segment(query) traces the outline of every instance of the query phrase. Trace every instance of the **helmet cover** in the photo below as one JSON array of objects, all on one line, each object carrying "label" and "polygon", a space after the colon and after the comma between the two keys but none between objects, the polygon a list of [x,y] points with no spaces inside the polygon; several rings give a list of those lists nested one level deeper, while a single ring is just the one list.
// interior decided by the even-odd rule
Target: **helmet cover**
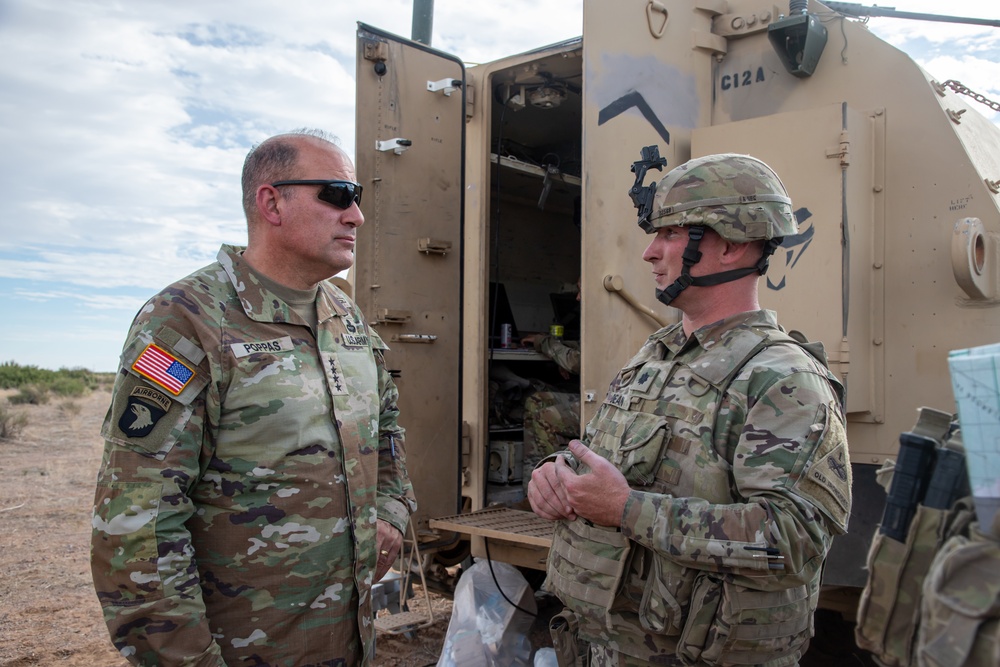
[{"label": "helmet cover", "polygon": [[730,154],[710,155],[693,159],[671,170],[656,186],[652,209],[647,219],[641,219],[639,225],[649,234],[662,227],[703,225],[709,227],[726,240],[737,243],[774,239],[796,234],[797,226],[786,190],[776,173],[764,162],[750,155]]}]

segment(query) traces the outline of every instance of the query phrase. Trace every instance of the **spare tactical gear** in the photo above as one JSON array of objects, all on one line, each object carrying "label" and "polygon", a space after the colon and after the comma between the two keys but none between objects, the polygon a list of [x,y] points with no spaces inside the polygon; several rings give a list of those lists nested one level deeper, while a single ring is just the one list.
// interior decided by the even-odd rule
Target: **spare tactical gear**
[{"label": "spare tactical gear", "polygon": [[[873,653],[881,663],[890,667],[953,667],[1000,664],[1000,539],[977,526],[971,495],[946,504],[932,501],[933,477],[942,470],[942,455],[962,452],[961,435],[949,414],[923,407],[911,433],[938,443],[936,455],[919,480],[904,480],[921,491],[913,501],[912,513],[887,512],[882,523],[899,515],[907,516],[900,540],[894,537],[895,531],[879,530],[869,550],[867,565],[869,576],[858,607],[855,635],[858,646]],[[893,491],[900,473],[899,462],[887,462],[880,483]]]},{"label": "spare tactical gear", "polygon": [[1000,665],[1000,514],[996,514],[990,531],[974,523],[970,528],[968,537],[961,535],[952,536],[941,548],[931,565],[924,583],[920,614],[920,623],[915,659],[919,667],[972,667],[982,665]]}]

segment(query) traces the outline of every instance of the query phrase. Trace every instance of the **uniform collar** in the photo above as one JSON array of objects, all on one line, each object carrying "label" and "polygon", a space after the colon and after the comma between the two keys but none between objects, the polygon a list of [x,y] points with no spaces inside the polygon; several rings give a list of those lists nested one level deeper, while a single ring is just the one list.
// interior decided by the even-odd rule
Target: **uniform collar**
[{"label": "uniform collar", "polygon": [[[222,244],[217,259],[229,278],[238,296],[246,315],[251,319],[262,322],[289,323],[306,326],[305,322],[276,294],[263,285],[243,258],[244,246]],[[323,322],[331,317],[347,315],[351,311],[345,295],[328,281],[324,281],[318,284],[317,297],[317,313],[319,321]]]},{"label": "uniform collar", "polygon": [[725,345],[727,340],[750,328],[778,329],[777,317],[774,311],[762,309],[739,313],[699,328],[689,337],[684,333],[682,323],[677,323],[658,332],[654,336],[673,356],[690,349],[697,347],[708,350],[721,343]]},{"label": "uniform collar", "polygon": [[705,349],[710,349],[719,343],[749,328],[778,328],[776,312],[768,310],[757,310],[740,313],[704,326],[694,332],[691,337],[696,339],[699,345]]}]

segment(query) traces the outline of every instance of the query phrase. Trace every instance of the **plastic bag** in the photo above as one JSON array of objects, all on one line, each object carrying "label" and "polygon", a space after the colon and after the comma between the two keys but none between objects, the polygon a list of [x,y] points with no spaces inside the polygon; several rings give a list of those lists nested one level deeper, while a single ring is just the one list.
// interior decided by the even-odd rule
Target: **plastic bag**
[{"label": "plastic bag", "polygon": [[[532,648],[528,635],[537,609],[532,589],[518,570],[509,564],[478,559],[461,577],[455,591],[452,613],[442,651],[436,667],[527,667],[531,666]],[[508,599],[529,613],[515,608]],[[497,588],[498,582],[503,596]]]},{"label": "plastic bag", "polygon": [[535,654],[533,665],[533,667],[558,667],[557,655],[554,649],[550,647],[541,647]]}]

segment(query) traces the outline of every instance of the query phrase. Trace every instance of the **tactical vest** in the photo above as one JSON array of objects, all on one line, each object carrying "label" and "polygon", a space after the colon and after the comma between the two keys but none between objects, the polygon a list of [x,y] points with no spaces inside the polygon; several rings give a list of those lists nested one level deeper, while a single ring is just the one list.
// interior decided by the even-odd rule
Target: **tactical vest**
[{"label": "tactical vest", "polygon": [[[674,654],[684,663],[795,665],[801,647],[812,634],[811,621],[818,597],[818,584],[774,592],[756,591],[725,581],[724,575],[682,567],[674,561],[631,543],[618,529],[594,525],[583,519],[557,523],[547,565],[547,584],[578,617],[580,638],[596,644],[607,644],[609,636],[614,638],[619,651],[646,660],[655,655]],[[765,348],[777,344],[799,344],[825,364],[824,354],[777,330],[752,328],[726,346],[716,346],[698,358],[694,367],[676,361],[655,359],[642,352],[617,376],[602,407],[587,428],[590,449],[616,464],[633,488],[680,497],[697,497],[718,505],[735,502],[731,489],[732,463],[719,455],[714,445],[715,427],[720,405],[732,380],[749,360]],[[623,621],[617,611],[638,618],[639,627]]]}]

